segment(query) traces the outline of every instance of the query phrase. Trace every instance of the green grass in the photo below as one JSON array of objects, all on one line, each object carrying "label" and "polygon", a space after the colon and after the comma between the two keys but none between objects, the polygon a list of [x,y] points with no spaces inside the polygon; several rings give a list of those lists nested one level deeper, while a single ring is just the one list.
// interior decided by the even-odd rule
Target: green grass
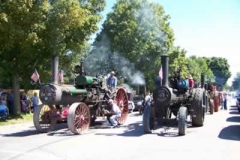
[{"label": "green grass", "polygon": [[33,115],[32,113],[28,114],[27,112],[27,114],[11,115],[5,120],[0,119],[0,126],[8,125],[13,124],[23,123],[32,121],[33,119]]}]

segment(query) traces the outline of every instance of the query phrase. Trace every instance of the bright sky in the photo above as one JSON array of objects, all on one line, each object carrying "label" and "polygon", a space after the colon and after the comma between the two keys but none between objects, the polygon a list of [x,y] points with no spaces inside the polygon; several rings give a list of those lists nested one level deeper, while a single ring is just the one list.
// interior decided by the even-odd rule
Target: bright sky
[{"label": "bright sky", "polygon": [[[193,55],[210,57],[214,56],[219,57],[223,57],[227,58],[230,65],[230,70],[233,76],[229,79],[228,84],[232,85],[231,84],[236,72],[240,71],[240,60],[238,54],[240,54],[240,39],[240,0],[181,0],[181,2],[176,0],[150,0],[154,2],[161,4],[164,8],[167,14],[171,16],[170,22],[171,28],[173,28],[175,36],[175,45],[180,46],[186,50],[188,56]],[[116,0],[107,0],[107,5],[103,13],[104,18],[106,18],[106,14],[110,12]]]}]

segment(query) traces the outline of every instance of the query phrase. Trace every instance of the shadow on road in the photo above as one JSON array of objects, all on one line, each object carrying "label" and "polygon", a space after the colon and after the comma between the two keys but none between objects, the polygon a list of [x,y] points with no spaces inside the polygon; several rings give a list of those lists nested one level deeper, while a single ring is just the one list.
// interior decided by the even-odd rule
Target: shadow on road
[{"label": "shadow on road", "polygon": [[228,110],[231,111],[237,111],[239,109],[235,107],[232,107]]},{"label": "shadow on road", "polygon": [[240,125],[231,125],[222,129],[218,136],[220,139],[231,140],[233,140],[240,141]]},{"label": "shadow on road", "polygon": [[[138,137],[144,135],[142,124],[142,122],[135,122],[137,123],[133,123],[125,126],[121,126],[120,128],[127,128],[122,132],[124,133],[95,133],[95,135],[99,135],[112,136],[117,136],[132,137]],[[116,130],[119,128],[113,128],[110,130]]]},{"label": "shadow on road", "polygon": [[[2,136],[7,137],[23,137],[32,136],[42,134],[44,134],[40,132],[35,129],[35,126],[33,130],[31,125],[31,127],[28,127],[30,128],[26,130],[22,130],[18,132],[6,134],[1,134]],[[54,133],[56,131],[61,130],[65,128],[67,128],[66,124],[58,124],[54,127],[54,131],[49,133]]]},{"label": "shadow on road", "polygon": [[230,113],[229,111],[229,114],[234,115],[240,115],[240,113],[235,111],[231,111]]},{"label": "shadow on road", "polygon": [[240,122],[240,116],[232,116],[234,117],[230,117],[225,120],[228,122]]}]

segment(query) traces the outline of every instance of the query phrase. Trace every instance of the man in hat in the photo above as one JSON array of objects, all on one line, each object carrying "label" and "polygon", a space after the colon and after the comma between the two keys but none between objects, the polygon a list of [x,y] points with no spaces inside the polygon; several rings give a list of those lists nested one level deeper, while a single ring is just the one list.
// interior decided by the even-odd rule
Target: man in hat
[{"label": "man in hat", "polygon": [[119,125],[117,121],[121,116],[121,111],[120,109],[114,100],[110,99],[108,102],[108,103],[111,108],[111,110],[110,111],[106,110],[105,109],[105,114],[107,115],[109,122],[113,127],[114,128],[119,127]]},{"label": "man in hat", "polygon": [[108,88],[112,91],[115,87],[116,89],[117,83],[117,78],[113,75],[115,75],[115,73],[113,70],[110,74],[110,76],[107,80],[107,84]]},{"label": "man in hat", "polygon": [[192,76],[190,74],[188,77],[189,84],[190,94],[192,94],[193,93],[194,81]]}]

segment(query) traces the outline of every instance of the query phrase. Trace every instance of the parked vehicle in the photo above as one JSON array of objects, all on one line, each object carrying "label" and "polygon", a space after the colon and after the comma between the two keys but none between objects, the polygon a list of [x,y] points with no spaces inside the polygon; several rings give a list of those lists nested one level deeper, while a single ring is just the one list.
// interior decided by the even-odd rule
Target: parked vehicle
[{"label": "parked vehicle", "polygon": [[129,113],[133,112],[135,108],[135,103],[134,105],[133,101],[128,101],[128,105]]},{"label": "parked vehicle", "polygon": [[137,95],[133,97],[133,102],[135,106],[134,112],[135,111],[140,111],[143,107],[144,96],[142,95]]},{"label": "parked vehicle", "polygon": [[236,99],[236,108],[237,106],[239,113],[240,111],[240,95],[238,95]]}]

